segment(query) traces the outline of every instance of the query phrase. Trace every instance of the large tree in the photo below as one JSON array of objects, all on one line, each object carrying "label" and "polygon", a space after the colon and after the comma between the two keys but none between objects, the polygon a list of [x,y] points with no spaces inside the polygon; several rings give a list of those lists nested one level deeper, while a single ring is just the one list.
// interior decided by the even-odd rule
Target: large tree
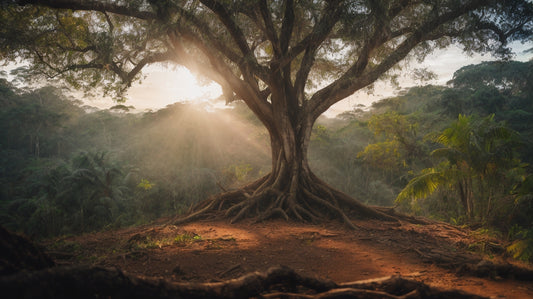
[{"label": "large tree", "polygon": [[244,217],[263,219],[271,217],[291,218],[304,221],[318,221],[325,217],[337,217],[353,227],[349,217],[351,212],[367,217],[391,218],[378,210],[367,207],[329,186],[314,175],[308,164],[307,152],[312,128],[316,119],[332,105],[388,75],[403,61],[413,55],[420,59],[436,48],[442,48],[454,43],[462,44],[466,51],[490,52],[505,56],[510,52],[506,47],[509,41],[531,39],[533,3],[528,1],[437,0],[340,0],[322,1],[316,0],[284,1],[248,0],[237,1],[221,0],[70,0],[2,0],[0,32],[1,54],[4,60],[25,60],[32,76],[61,79],[80,89],[90,90],[99,87],[118,96],[140,76],[142,69],[150,64],[166,62],[183,66],[221,85],[227,101],[243,100],[271,134],[272,172],[240,190],[223,193],[200,204],[184,220],[195,219],[219,211],[236,221]]}]

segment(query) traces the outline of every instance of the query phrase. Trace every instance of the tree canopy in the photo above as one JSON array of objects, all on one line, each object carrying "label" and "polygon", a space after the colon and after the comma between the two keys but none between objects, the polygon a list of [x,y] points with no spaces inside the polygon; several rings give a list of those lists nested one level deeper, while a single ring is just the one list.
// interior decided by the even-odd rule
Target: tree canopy
[{"label": "tree canopy", "polygon": [[0,53],[4,61],[24,60],[28,65],[26,75],[62,79],[77,88],[92,92],[97,86],[120,97],[133,81],[140,79],[143,67],[156,63],[177,64],[220,84],[228,102],[241,99],[269,131],[272,147],[272,172],[241,191],[224,196],[198,208],[191,219],[217,207],[235,220],[254,215],[262,219],[274,216],[315,221],[325,216],[315,208],[320,206],[349,223],[343,209],[348,208],[357,210],[362,214],[383,217],[321,182],[310,170],[307,160],[307,151],[313,123],[329,107],[357,91],[389,75],[399,63],[410,57],[422,59],[433,50],[455,43],[461,44],[466,52],[489,52],[504,57],[510,54],[508,42],[531,39],[533,28],[533,5],[530,1],[452,0],[416,1],[404,0],[390,1],[338,0],[326,1],[304,0],[300,1],[150,0],[146,1],[10,0],[2,1],[0,39]]},{"label": "tree canopy", "polygon": [[372,83],[411,53],[420,58],[434,49],[445,47],[452,43],[462,43],[466,51],[481,51],[506,55],[508,42],[530,38],[532,27],[532,5],[526,1],[260,1],[39,1],[19,0],[15,1],[3,1],[1,42],[3,60],[23,59],[30,64],[30,75],[64,79],[75,87],[92,89],[97,86],[121,94],[134,80],[139,79],[141,70],[147,65],[160,62],[169,62],[182,65],[215,81],[223,86],[229,101],[236,97],[243,100],[265,121],[274,119],[271,110],[276,103],[274,90],[286,89],[296,113],[303,110],[315,118],[336,102]]}]

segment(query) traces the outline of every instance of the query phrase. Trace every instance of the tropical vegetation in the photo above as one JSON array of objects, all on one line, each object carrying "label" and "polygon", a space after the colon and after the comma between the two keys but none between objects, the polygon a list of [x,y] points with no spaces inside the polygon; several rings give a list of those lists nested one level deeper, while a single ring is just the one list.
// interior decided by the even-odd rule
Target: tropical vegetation
[{"label": "tropical vegetation", "polygon": [[[19,89],[3,78],[1,83],[0,140],[1,225],[39,237],[71,234],[145,223],[161,217],[185,213],[193,205],[223,190],[230,191],[268,173],[270,166],[267,133],[256,118],[238,102],[212,113],[193,103],[177,103],[160,110],[135,113],[117,109],[105,110],[94,109],[52,87],[29,90]],[[530,117],[533,113],[532,62],[486,62],[459,69],[449,85],[413,87],[394,97],[381,100],[368,107],[359,106],[334,118],[320,118],[314,127],[310,141],[309,163],[315,173],[325,178],[329,184],[369,205],[395,206],[401,211],[462,225],[495,229],[513,241],[509,251],[518,258],[531,259],[532,255],[533,208],[532,143],[533,125]],[[462,109],[449,104],[454,99]]]}]

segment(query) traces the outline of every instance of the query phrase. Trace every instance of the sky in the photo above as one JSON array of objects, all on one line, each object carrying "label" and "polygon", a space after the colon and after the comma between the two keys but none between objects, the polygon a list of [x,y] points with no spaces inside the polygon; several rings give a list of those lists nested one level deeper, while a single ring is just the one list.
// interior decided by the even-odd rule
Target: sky
[{"label": "sky", "polygon": [[[422,63],[412,63],[403,70],[403,77],[399,79],[400,89],[383,82],[376,83],[373,94],[368,94],[364,91],[360,91],[347,98],[331,107],[325,114],[330,118],[344,111],[351,110],[355,106],[359,104],[368,106],[377,101],[384,98],[394,96],[399,90],[419,85],[426,85],[430,84],[437,85],[444,85],[453,78],[453,73],[465,65],[478,64],[484,61],[496,60],[496,58],[488,54],[481,55],[477,53],[471,56],[467,55],[458,47],[453,45],[445,49],[440,50],[435,50],[432,54],[428,55]],[[525,50],[533,48],[533,44],[513,43],[511,46],[515,54],[513,60],[526,62],[533,58],[533,53]],[[413,80],[409,74],[416,68],[426,68],[437,75],[437,79],[421,82]]]},{"label": "sky", "polygon": [[[134,83],[128,92],[128,99],[126,105],[135,107],[136,111],[157,110],[175,102],[183,101],[198,102],[203,102],[220,107],[225,105],[221,102],[213,103],[212,99],[218,98],[222,93],[220,86],[215,83],[201,82],[185,68],[181,67],[168,68],[161,66],[150,66],[143,72],[146,76],[141,83]],[[472,56],[465,55],[458,47],[451,46],[444,50],[438,50],[429,55],[422,64],[412,63],[402,71],[405,75],[400,79],[400,89],[421,84],[411,79],[409,75],[415,68],[426,68],[437,75],[437,79],[424,82],[423,84],[443,85],[452,78],[455,71],[464,66],[495,59],[489,55],[476,54]],[[324,114],[330,118],[344,111],[351,110],[357,105],[361,104],[367,106],[374,102],[384,98],[394,96],[399,90],[386,83],[375,83],[373,94],[369,94],[365,91],[360,91],[336,104]],[[512,46],[516,53],[515,60],[527,61],[533,58],[533,52],[525,53],[524,51],[533,47],[533,45],[516,43]],[[100,108],[108,108],[116,104],[111,99],[107,98],[87,100],[86,104]]]}]

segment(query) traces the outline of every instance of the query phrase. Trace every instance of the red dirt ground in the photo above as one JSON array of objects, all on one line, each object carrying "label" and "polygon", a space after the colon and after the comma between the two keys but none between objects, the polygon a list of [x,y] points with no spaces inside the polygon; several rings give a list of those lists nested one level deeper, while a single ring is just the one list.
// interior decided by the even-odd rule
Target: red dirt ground
[{"label": "red dirt ground", "polygon": [[[453,288],[488,297],[503,298],[533,298],[533,283],[506,279],[496,276],[481,278],[466,274],[461,275],[456,266],[438,264],[426,258],[425,253],[446,252],[467,256],[476,256],[466,249],[495,242],[481,240],[471,232],[440,223],[428,225],[399,224],[367,221],[355,222],[360,229],[356,231],[348,230],[338,223],[329,223],[321,226],[279,221],[256,224],[245,222],[231,225],[223,221],[206,221],[177,226],[162,223],[52,240],[45,244],[49,253],[59,264],[86,264],[120,268],[126,272],[140,276],[161,277],[174,281],[219,281],[237,277],[252,271],[263,271],[274,265],[285,265],[304,275],[332,280],[339,283],[375,278],[397,274],[443,288]],[[512,262],[503,258],[488,255],[483,258],[493,262]]]}]

